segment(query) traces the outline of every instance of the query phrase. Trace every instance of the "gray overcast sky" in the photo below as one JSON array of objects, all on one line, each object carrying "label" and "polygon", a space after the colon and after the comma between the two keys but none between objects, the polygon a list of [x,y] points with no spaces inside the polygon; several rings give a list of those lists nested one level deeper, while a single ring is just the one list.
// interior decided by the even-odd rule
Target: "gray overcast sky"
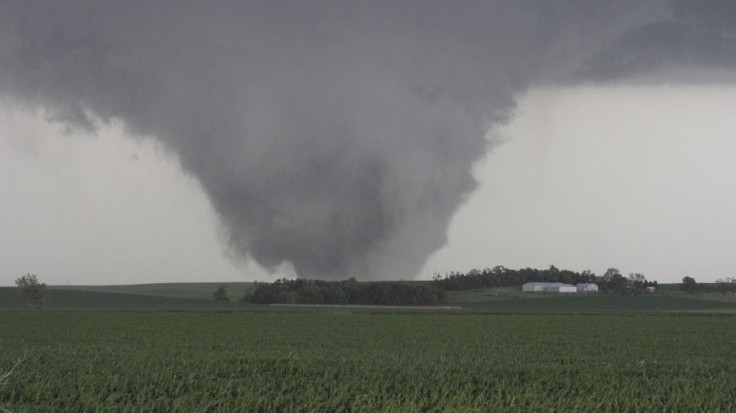
[{"label": "gray overcast sky", "polygon": [[[495,132],[504,142],[474,168],[481,186],[460,209],[450,225],[448,245],[432,255],[419,276],[428,279],[433,272],[459,271],[498,265],[515,268],[555,266],[601,273],[611,265],[626,273],[641,272],[651,279],[675,282],[687,274],[705,282],[735,274],[736,258],[731,246],[736,245],[736,116],[736,87],[706,86],[545,89],[532,92],[521,100],[514,121]],[[189,281],[236,281],[273,278],[255,264],[233,263],[218,232],[217,219],[196,181],[182,172],[177,163],[152,141],[126,138],[118,126],[105,127],[97,136],[64,133],[62,126],[46,122],[42,115],[4,104],[0,120],[0,284],[9,286],[19,274],[34,273],[50,284],[104,284]],[[290,273],[285,267],[278,275]]]},{"label": "gray overcast sky", "polygon": [[736,85],[736,4],[731,0],[618,2],[594,0],[448,2],[444,0],[169,2],[11,0],[0,4],[0,97],[3,101],[2,230],[4,284],[29,271],[53,283],[119,283],[172,280],[246,279],[266,277],[255,268],[313,278],[407,279],[439,272],[489,266],[557,266],[601,272],[609,265],[664,281],[680,279],[683,271],[702,280],[723,276],[730,223],[726,206],[732,205],[728,131],[733,99],[722,85]]},{"label": "gray overcast sky", "polygon": [[736,125],[736,87],[713,86],[697,87],[647,87],[585,88],[537,91],[522,99],[514,122],[498,131],[505,142],[475,168],[482,186],[457,213],[450,227],[449,245],[434,255],[424,268],[423,275],[455,269],[461,271],[500,264],[511,268],[556,266],[576,270],[590,269],[599,274],[613,266],[625,273],[638,272],[661,282],[678,282],[686,274],[704,282],[736,274],[736,256],[731,247],[736,244]]}]

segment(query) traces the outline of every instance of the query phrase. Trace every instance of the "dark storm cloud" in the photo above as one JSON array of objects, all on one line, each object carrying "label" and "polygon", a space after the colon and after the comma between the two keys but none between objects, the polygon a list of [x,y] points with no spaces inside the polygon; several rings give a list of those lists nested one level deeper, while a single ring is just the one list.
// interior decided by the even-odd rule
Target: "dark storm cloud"
[{"label": "dark storm cloud", "polygon": [[[230,246],[242,257],[251,257],[268,269],[290,261],[301,277],[412,278],[429,255],[445,243],[447,224],[457,208],[476,185],[470,167],[487,152],[486,131],[510,118],[516,97],[533,86],[568,80],[577,72],[580,78],[604,78],[663,65],[686,63],[732,66],[733,21],[723,14],[733,12],[731,3],[691,3],[591,2],[304,1],[222,2],[22,2],[0,5],[0,92],[25,105],[45,107],[52,118],[86,130],[94,129],[94,119],[120,119],[131,133],[158,139],[202,185],[227,232]],[[634,54],[633,65],[618,59]]]},{"label": "dark storm cloud", "polygon": [[672,17],[657,20],[634,29],[626,33],[609,48],[595,55],[578,70],[573,80],[584,78],[595,80],[619,79],[623,76],[649,76],[653,73],[661,76],[663,71],[697,68],[724,69],[731,74],[736,66],[736,2],[731,0],[696,1],[683,0],[670,1]]}]

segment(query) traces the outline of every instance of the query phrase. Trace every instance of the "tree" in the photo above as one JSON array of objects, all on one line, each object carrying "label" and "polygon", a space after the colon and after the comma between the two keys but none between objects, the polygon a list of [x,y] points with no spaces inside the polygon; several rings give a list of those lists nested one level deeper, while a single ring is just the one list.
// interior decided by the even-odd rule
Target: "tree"
[{"label": "tree", "polygon": [[698,289],[698,285],[694,278],[687,276],[686,276],[682,279],[682,283],[680,287],[681,289],[682,290],[688,293],[693,293]]},{"label": "tree", "polygon": [[225,302],[229,302],[231,301],[227,294],[225,285],[221,285],[213,294],[213,299],[214,301]]},{"label": "tree", "polygon": [[727,277],[725,278],[716,280],[717,285],[717,289],[723,294],[736,293],[736,277]]},{"label": "tree", "polygon": [[609,268],[604,274],[600,281],[605,290],[609,290],[617,292],[625,292],[627,287],[628,281],[620,272],[617,268]]},{"label": "tree", "polygon": [[22,299],[27,302],[28,307],[33,310],[37,310],[43,307],[48,297],[48,291],[45,283],[40,283],[35,275],[31,274],[27,274],[24,276],[20,277],[15,280],[15,283],[19,289],[19,293]]},{"label": "tree", "polygon": [[642,290],[646,287],[647,281],[644,275],[640,273],[629,273],[629,284],[632,289],[637,290]]},{"label": "tree", "polygon": [[596,275],[590,270],[584,270],[581,274],[580,278],[582,283],[595,283],[596,281]]}]

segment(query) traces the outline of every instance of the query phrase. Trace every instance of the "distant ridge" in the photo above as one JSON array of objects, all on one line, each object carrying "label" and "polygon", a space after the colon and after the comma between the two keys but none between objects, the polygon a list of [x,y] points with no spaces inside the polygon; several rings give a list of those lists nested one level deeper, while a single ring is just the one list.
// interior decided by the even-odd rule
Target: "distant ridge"
[{"label": "distant ridge", "polygon": [[[190,298],[171,297],[101,291],[64,289],[51,288],[49,299],[44,309],[53,310],[90,310],[151,309],[155,310],[166,309],[205,309],[216,304],[209,300]],[[27,305],[19,298],[16,287],[0,287],[0,310],[25,310]]]},{"label": "distant ridge", "polygon": [[188,283],[180,282],[175,283],[128,284],[112,285],[80,285],[58,286],[51,286],[51,290],[63,290],[86,291],[142,295],[148,296],[210,300],[215,290],[219,287],[225,285],[229,296],[234,299],[238,299],[245,295],[253,286],[253,282],[192,282]]}]

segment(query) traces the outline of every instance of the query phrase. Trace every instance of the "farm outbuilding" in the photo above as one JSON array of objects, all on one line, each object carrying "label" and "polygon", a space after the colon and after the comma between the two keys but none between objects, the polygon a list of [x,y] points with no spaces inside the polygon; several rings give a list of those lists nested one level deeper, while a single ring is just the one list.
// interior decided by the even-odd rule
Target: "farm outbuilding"
[{"label": "farm outbuilding", "polygon": [[656,290],[656,288],[652,286],[648,286],[650,287],[646,287],[646,289],[645,289],[647,293],[654,293]]},{"label": "farm outbuilding", "polygon": [[598,292],[599,290],[597,285],[593,283],[582,283],[576,285],[577,292]]},{"label": "farm outbuilding", "polygon": [[574,286],[569,284],[559,284],[555,283],[558,284],[547,288],[549,289],[545,290],[551,292],[566,293],[576,293],[578,289]]},{"label": "farm outbuilding", "polygon": [[569,284],[559,283],[530,282],[522,285],[522,291],[527,292],[547,292],[570,293],[574,293],[578,291],[575,286]]},{"label": "farm outbuilding", "polygon": [[524,284],[522,287],[522,291],[527,292],[542,292],[552,283],[531,282]]}]

